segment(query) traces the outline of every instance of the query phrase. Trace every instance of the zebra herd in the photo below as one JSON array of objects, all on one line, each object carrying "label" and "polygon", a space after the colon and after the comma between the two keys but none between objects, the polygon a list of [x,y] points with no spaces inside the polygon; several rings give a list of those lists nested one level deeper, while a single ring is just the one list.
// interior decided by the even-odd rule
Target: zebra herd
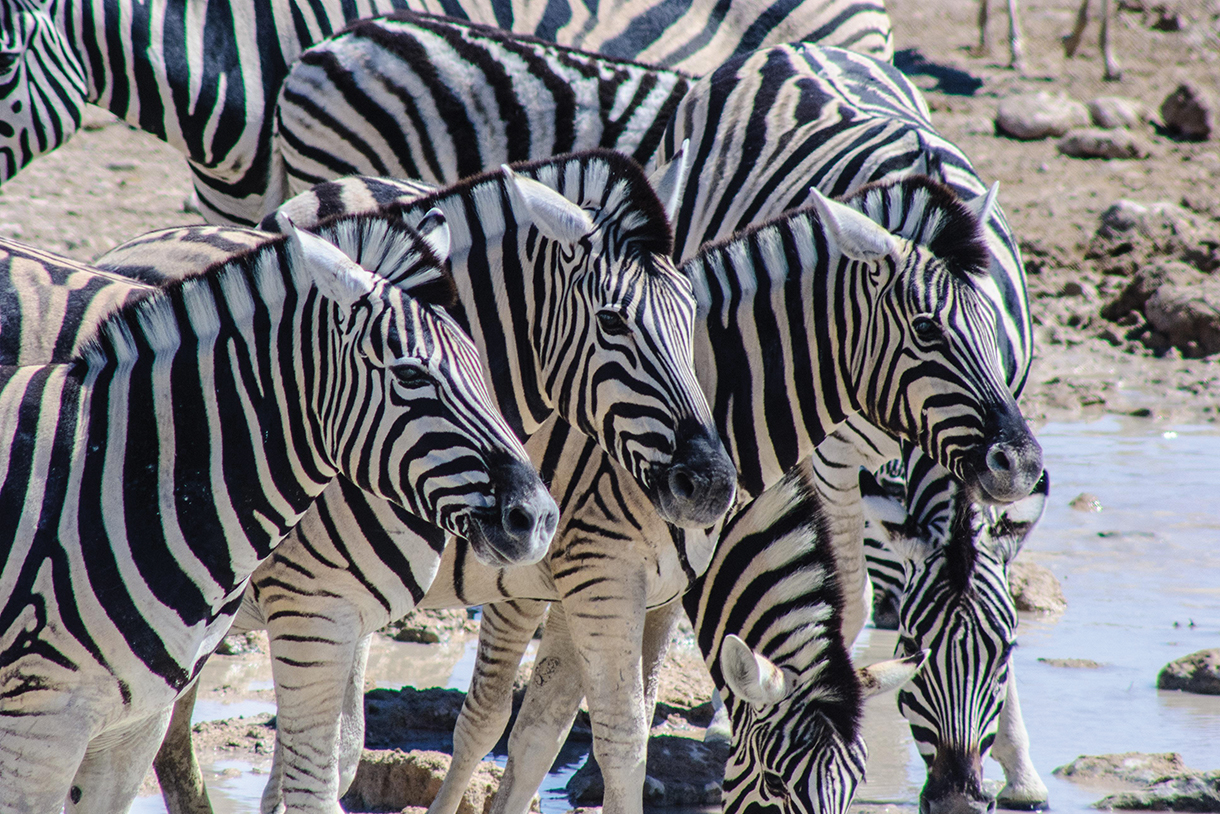
[{"label": "zebra herd", "polygon": [[[684,611],[718,690],[731,746],[723,788],[724,809],[844,812],[865,772],[861,700],[909,681],[897,699],[929,768],[920,808],[930,812],[992,809],[980,768],[990,750],[1005,768],[1004,806],[1040,808],[1047,792],[1031,763],[1010,662],[1017,620],[1003,578],[1048,494],[1039,447],[1015,404],[1029,368],[1032,336],[1020,254],[996,198],[960,150],[937,133],[920,92],[892,67],[889,22],[878,0],[565,3],[256,0],[252,3],[104,0],[0,0],[0,181],[67,140],[92,102],[179,148],[188,158],[201,211],[216,225],[165,229],[130,240],[87,265],[5,240],[0,245],[0,535],[0,812],[126,811],[153,759],[171,812],[211,811],[189,739],[196,676],[227,629],[268,629],[279,716],[263,811],[336,811],[361,756],[365,662],[372,632],[414,608],[484,606],[478,665],[456,729],[453,765],[429,813],[453,814],[474,768],[507,727],[512,681],[530,638],[550,606],[534,676],[514,732],[495,811],[523,813],[586,697],[609,811],[642,811],[645,754],[659,662]],[[865,621],[869,576],[897,605],[898,658],[856,670],[847,653]]]}]

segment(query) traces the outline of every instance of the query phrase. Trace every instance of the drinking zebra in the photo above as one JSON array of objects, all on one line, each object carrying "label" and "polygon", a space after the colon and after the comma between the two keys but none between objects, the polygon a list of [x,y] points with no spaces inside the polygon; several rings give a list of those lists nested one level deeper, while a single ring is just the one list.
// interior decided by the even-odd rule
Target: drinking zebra
[{"label": "drinking zebra", "polygon": [[[869,183],[923,171],[945,182],[962,198],[983,200],[988,191],[961,150],[938,134],[919,90],[888,64],[835,48],[791,44],[739,56],[692,85],[677,110],[653,162],[664,165],[686,141],[685,159],[693,167],[675,221],[675,257],[689,258],[705,244],[808,201],[811,184],[829,196],[841,196]],[[380,112],[378,97],[358,95],[363,116],[341,104],[358,89],[396,82],[406,76],[465,71],[467,100],[499,99],[500,110],[528,109],[530,119],[547,123],[537,139],[518,135],[512,143],[545,149],[555,120],[577,122],[588,139],[600,138],[598,126],[616,108],[605,98],[597,108],[571,111],[552,93],[513,97],[512,89],[549,87],[548,53],[518,42],[510,47],[530,56],[486,64],[509,46],[487,41],[477,74],[460,62],[459,42],[498,39],[482,32],[440,34],[443,23],[415,24],[406,19],[365,24],[384,30],[367,38],[341,36],[313,48],[285,82],[284,112],[292,109],[289,92],[311,93],[315,110],[335,107],[350,131],[367,132],[361,122],[393,121],[402,129],[401,142],[436,150],[431,163],[416,165],[422,174],[452,171],[459,160],[446,154],[460,128],[489,133],[466,151],[494,162],[509,140],[495,137],[478,105],[447,106],[416,87],[416,104],[444,113],[442,120],[402,118],[391,107]],[[861,464],[873,468],[900,453],[893,439],[853,417],[846,428],[824,440],[815,453],[815,478],[834,537],[856,542],[831,546],[841,557],[838,578],[852,597],[843,616],[848,640],[861,628],[866,614],[862,596],[866,580],[857,471]],[[1029,370],[1032,337],[1023,268],[1016,242],[999,206],[992,206],[984,224],[990,274],[980,287],[1000,327],[999,346],[1009,387],[1019,394]],[[279,121],[285,148],[316,157],[316,166],[343,160],[345,169],[373,170],[371,154],[394,172],[411,171],[371,136],[360,150],[299,108]],[[921,500],[911,511],[933,526],[946,516],[949,502],[944,470],[926,466],[914,449],[905,468],[917,475],[911,489]],[[937,220],[927,215],[923,202],[913,199],[899,206],[884,205],[869,213],[897,233],[913,238]],[[1021,781],[1000,792],[1006,804],[1032,806],[1046,802],[1042,783]],[[977,687],[957,686],[957,704],[968,704],[970,696],[995,697],[982,673]],[[962,749],[986,748],[994,733],[966,732]],[[642,104],[631,120],[636,132],[646,132],[648,105]],[[657,69],[654,87],[682,81],[681,75]],[[617,62],[589,57],[602,74],[616,75]],[[921,752],[930,760],[938,744],[923,740],[931,730],[920,729]],[[615,138],[617,149],[635,149],[623,133]],[[983,491],[977,496],[985,502],[1007,496]],[[368,47],[377,56],[364,63],[360,54]],[[1004,762],[1007,778],[1013,780],[1014,763]],[[638,77],[638,67],[620,67]],[[980,647],[989,634],[979,629]],[[395,53],[411,54],[400,64]],[[742,468],[748,491],[751,474]]]},{"label": "drinking zebra", "polygon": [[[0,511],[5,565],[0,584],[0,811],[47,814],[63,809],[123,810],[131,803],[160,743],[175,697],[190,683],[228,628],[252,572],[275,548],[337,474],[479,545],[506,546],[513,560],[537,558],[549,543],[557,510],[512,432],[490,404],[472,344],[438,305],[449,298],[453,284],[436,252],[446,241],[443,223],[425,237],[387,218],[363,217],[308,234],[285,222],[286,236],[162,289],[134,282],[121,298],[112,279],[98,289],[98,310],[74,311],[86,320],[76,343],[6,357],[0,368]],[[6,241],[0,247],[6,269],[5,317],[27,304],[68,292],[89,270]]]},{"label": "drinking zebra", "polygon": [[797,4],[781,0],[685,0],[660,6],[653,0],[629,0],[610,7],[598,3],[449,0],[265,0],[192,3],[181,0],[5,0],[0,12],[0,180],[7,180],[35,158],[60,146],[79,128],[85,103],[97,104],[181,151],[189,161],[200,209],[208,221],[252,224],[282,201],[284,191],[271,186],[271,110],[285,74],[302,50],[361,18],[401,9],[446,14],[624,58],[639,59],[695,72],[710,70],[733,54],[768,44],[840,35],[836,42],[889,58],[892,48],[882,0],[818,0]]},{"label": "drinking zebra", "polygon": [[[921,809],[990,812],[996,803],[981,788],[983,748],[971,739],[975,732],[988,732],[992,754],[1004,765],[1008,793],[1014,799],[1045,800],[1046,790],[1032,763],[1010,656],[1016,640],[1017,617],[1008,588],[1007,569],[1045,509],[1049,486],[1045,473],[1030,496],[998,511],[988,508],[979,511],[960,489],[951,488],[948,522],[931,527],[906,510],[916,501],[892,494],[863,469],[860,476],[866,509],[865,541],[884,540],[886,551],[895,553],[905,574],[898,614],[900,652],[935,652],[908,688],[900,691],[898,703],[919,742],[937,745],[929,763],[929,780],[921,794]],[[960,703],[966,690],[980,691],[971,704]],[[980,673],[990,680],[979,682]]]},{"label": "drinking zebra", "polygon": [[[705,387],[726,407],[714,410],[734,448],[762,462],[753,465],[765,487],[809,454],[829,429],[857,409],[901,434],[939,443],[934,453],[970,481],[979,466],[988,478],[985,424],[1003,414],[1015,422],[1001,444],[1015,443],[1023,425],[1002,380],[989,312],[974,287],[985,265],[985,252],[976,234],[979,218],[943,188],[925,179],[908,179],[900,187],[868,189],[856,204],[896,195],[934,197],[944,240],[931,240],[946,256],[895,237],[851,208],[816,197],[814,207],[715,247],[684,266],[701,302],[695,357]],[[564,599],[570,624],[587,632],[579,642],[591,679],[606,685],[588,692],[594,720],[620,721],[632,712],[613,742],[630,744],[620,755],[598,753],[609,788],[622,788],[623,806],[639,807],[642,777],[635,770],[647,733],[641,709],[640,639],[644,607],[672,601],[706,565],[707,555],[695,557],[689,529],[679,547],[678,568],[643,568],[619,553],[636,534],[610,535],[611,545],[579,523],[574,532],[582,543],[560,542],[543,568],[504,570],[481,568],[457,549],[447,551],[425,602],[430,606],[476,604],[506,599]],[[350,179],[317,187],[305,200],[284,207],[303,223],[324,202],[387,194],[394,184],[380,179],[359,195],[350,190],[366,182]],[[624,488],[592,493],[589,510],[615,511]],[[1011,445],[1011,458],[1040,471],[1036,442]],[[589,490],[565,486],[555,473],[550,481],[570,512]],[[543,464],[583,459],[572,453],[540,453],[531,438],[532,455]],[[268,601],[290,602],[290,590],[259,598],[263,619],[275,619]],[[657,540],[672,537],[641,535],[646,550],[659,551]],[[608,614],[619,620],[620,635],[606,632]],[[860,315],[842,310],[849,302],[865,304]]]}]

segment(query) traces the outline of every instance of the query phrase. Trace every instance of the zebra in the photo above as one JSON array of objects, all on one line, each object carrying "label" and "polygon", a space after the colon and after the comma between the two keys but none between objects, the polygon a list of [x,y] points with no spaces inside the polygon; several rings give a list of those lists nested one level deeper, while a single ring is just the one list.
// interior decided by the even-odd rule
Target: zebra
[{"label": "zebra", "polygon": [[[688,258],[709,240],[723,239],[759,220],[805,203],[812,184],[830,196],[842,196],[864,184],[921,171],[945,182],[964,198],[983,199],[989,194],[965,155],[933,129],[927,107],[918,89],[886,63],[833,48],[791,44],[740,56],[693,84],[670,121],[666,136],[650,163],[665,166],[683,142],[690,143],[684,158],[698,169],[690,175],[675,224],[675,257]],[[848,427],[824,440],[815,454],[817,482],[835,535],[857,540],[854,555],[847,545],[831,546],[843,556],[839,579],[857,600],[850,603],[843,619],[849,640],[867,616],[862,598],[868,579],[860,541],[862,524],[856,469],[863,463],[873,468],[900,453],[893,440],[853,418]],[[1010,388],[1019,394],[1028,373],[1032,335],[1023,269],[1016,241],[998,205],[985,222],[990,278],[983,287],[1000,327],[1000,347]],[[428,36],[416,37],[419,64],[398,65],[390,48],[376,58],[376,71],[360,76],[355,39],[337,38],[314,48],[317,64],[347,66],[331,72],[336,89],[370,87],[418,72],[454,70],[452,51],[440,46],[419,54]],[[280,121],[280,136],[318,154],[336,155],[363,171],[368,151],[356,149],[324,128],[308,129],[308,111],[299,110],[297,119]],[[445,124],[399,119],[406,141],[436,149],[435,165],[444,169],[457,163],[443,152],[454,142],[446,135],[461,123],[480,122],[477,106],[471,104],[463,111],[450,111]],[[469,99],[486,99],[524,84],[518,65],[507,59],[479,71],[488,86],[469,90]],[[916,450],[909,469],[927,480],[913,485],[933,505],[944,505],[939,471],[918,465]],[[918,205],[910,210],[890,209],[884,216],[887,227],[911,237],[926,221]],[[529,116],[545,122],[558,115],[560,105],[547,95],[530,96]],[[530,51],[528,77],[538,85],[547,85],[544,54]],[[597,110],[571,113],[592,137],[606,107]],[[507,142],[486,136],[478,141],[483,161],[494,161],[496,146]],[[1017,787],[1012,784],[1001,793],[1007,804],[1035,805],[1046,801],[1011,797]],[[323,109],[342,96],[337,90],[314,102]],[[611,60],[601,60],[599,73],[612,74],[620,67]],[[299,83],[301,91],[326,87],[316,78]],[[405,20],[384,36],[408,36]],[[375,122],[376,100],[370,97],[364,115]],[[419,105],[442,110],[440,101],[417,100]],[[546,144],[545,134],[536,140],[518,138],[515,143]],[[395,159],[378,149],[375,154],[389,167]],[[339,117],[356,130],[352,110]],[[1022,784],[1022,794],[1029,794],[1038,784]],[[285,82],[285,97],[295,81],[292,74]],[[1004,496],[981,494],[983,501]],[[619,150],[631,146],[619,138]],[[657,70],[658,84],[667,72]]]},{"label": "zebra", "polygon": [[[1103,57],[1104,69],[1103,77],[1105,81],[1117,81],[1121,79],[1121,69],[1113,52],[1110,35],[1111,9],[1111,0],[1100,0],[1100,15],[1099,46]],[[1017,0],[1007,0],[1009,61],[1008,68],[1024,73],[1025,66]],[[1078,49],[1088,22],[1088,10],[1091,0],[1081,0],[1071,32],[1063,38],[1065,57],[1072,58]],[[991,53],[987,33],[989,11],[989,0],[979,0],[978,21],[979,42],[974,54],[982,56]]]},{"label": "zebra", "polygon": [[[139,283],[106,314],[86,314],[88,324],[70,352],[18,353],[19,364],[0,365],[0,487],[5,564],[0,580],[0,811],[123,810],[131,803],[161,739],[175,697],[195,676],[230,624],[251,572],[275,549],[330,480],[342,471],[356,483],[452,532],[492,546],[508,541],[516,559],[535,560],[548,545],[558,510],[510,429],[492,406],[472,344],[440,306],[453,286],[437,252],[447,240],[443,222],[426,236],[383,218],[362,218],[314,236],[284,221],[285,237],[162,289]],[[0,245],[13,289],[30,294],[39,283],[19,274],[48,257],[7,241]],[[66,260],[45,267],[44,285],[70,288],[83,272]],[[529,529],[515,522],[532,512]]]},{"label": "zebra", "polygon": [[[1028,757],[1028,738],[1021,715],[1010,654],[1016,643],[1017,616],[1008,588],[1007,569],[1044,511],[1050,485],[1045,472],[1030,496],[998,511],[988,508],[980,512],[962,491],[951,486],[947,522],[930,525],[917,515],[908,514],[907,506],[918,502],[895,495],[865,470],[860,470],[861,489],[866,507],[865,540],[883,540],[887,551],[897,554],[905,583],[898,610],[899,651],[936,653],[908,688],[899,692],[899,708],[908,719],[929,768],[929,779],[921,794],[922,811],[991,811],[996,803],[982,790],[980,765],[984,752],[976,733],[987,732],[992,754],[1003,764],[1011,796],[1045,800],[1046,789]],[[984,691],[970,704],[959,703],[963,685]],[[990,682],[978,682],[976,674],[988,675]],[[936,746],[931,753],[924,747],[928,742]]]},{"label": "zebra", "polygon": [[610,8],[594,3],[553,2],[540,6],[512,0],[482,3],[471,0],[216,0],[200,6],[183,0],[5,0],[0,13],[0,184],[35,158],[60,146],[80,127],[85,103],[97,104],[183,152],[191,168],[198,207],[207,221],[251,225],[281,202],[283,191],[273,187],[270,110],[285,74],[301,51],[358,19],[398,10],[441,13],[619,57],[639,59],[693,72],[710,70],[733,54],[768,44],[837,35],[836,42],[890,58],[893,48],[882,0],[816,0],[795,5],[784,0],[685,0],[660,6],[653,0],[633,0]]},{"label": "zebra", "polygon": [[[660,205],[641,169],[623,156],[595,151],[474,178],[416,201],[383,208],[383,215],[414,221],[435,207],[446,213],[459,302],[452,310],[477,340],[496,401],[516,431],[532,435],[552,413],[559,413],[622,461],[664,516],[684,525],[708,525],[727,509],[735,488],[735,472],[719,440],[706,403],[690,369],[694,305],[689,283],[666,258],[669,236]],[[283,788],[296,807],[332,805],[345,781],[333,761],[336,749],[311,722],[331,715],[338,722],[352,663],[363,669],[363,653],[355,652],[358,640],[413,608],[437,569],[438,549],[400,569],[380,565],[382,541],[412,533],[383,506],[337,487],[324,493],[316,519],[307,517],[301,528],[300,557],[321,556],[313,583],[296,560],[281,577],[274,572],[287,555],[281,552],[252,579],[256,591],[284,583],[309,594],[347,583],[360,596],[327,618],[310,599],[310,619],[294,624],[315,626],[308,641],[296,642],[292,619],[272,628],[272,651],[281,711],[279,750],[284,751],[285,732],[297,733],[317,763]],[[213,250],[223,255],[239,245],[243,230],[221,227],[192,227],[197,240],[184,240],[174,230],[154,234],[107,253],[98,263],[107,270],[139,276],[150,249],[164,257],[167,238],[188,266]],[[333,185],[313,191],[308,212],[298,207],[290,216],[301,224],[340,215],[339,207],[373,198],[340,193]],[[304,670],[300,680],[284,681],[278,677],[304,659],[338,666],[336,670]],[[308,659],[279,655],[297,646],[334,653]],[[266,794],[279,795],[280,774],[274,774]],[[355,561],[358,565],[331,573],[338,561]],[[289,693],[302,693],[309,703],[294,702]],[[328,539],[335,527],[347,532]],[[376,181],[374,191],[390,186]]]},{"label": "zebra", "polygon": [[[846,382],[834,383],[835,371],[847,372],[853,365],[815,362],[820,356],[837,352],[853,357],[837,344],[848,341],[842,333],[828,334],[805,325],[851,324],[842,314],[813,318],[808,311],[782,300],[830,286],[840,290],[832,272],[847,263],[851,268],[879,268],[901,274],[902,283],[894,283],[893,297],[916,296],[908,286],[921,287],[928,276],[939,280],[947,289],[933,293],[925,289],[923,305],[970,322],[977,314],[985,320],[971,335],[980,348],[957,348],[952,353],[975,358],[969,365],[991,370],[993,388],[986,391],[1005,404],[1011,402],[998,365],[998,354],[987,338],[994,329],[979,294],[966,293],[974,279],[979,279],[987,257],[980,240],[971,238],[985,212],[972,212],[943,187],[927,179],[907,179],[896,187],[877,187],[862,191],[859,206],[888,198],[933,196],[938,207],[927,218],[944,232],[929,239],[932,246],[947,253],[947,259],[935,258],[932,251],[900,241],[851,208],[815,196],[818,209],[801,212],[725,244],[707,249],[707,257],[684,266],[685,273],[697,282],[702,314],[695,358],[703,371],[732,371],[713,380],[722,388],[717,403],[738,405],[735,413],[715,409],[723,434],[743,457],[751,455],[764,463],[738,467],[747,486],[754,479],[772,483],[810,451],[825,432],[844,417],[840,411],[867,405],[875,420],[883,422],[905,435],[940,439],[950,450],[961,447],[947,436],[929,429],[899,430],[903,416],[926,416],[935,423],[938,408],[929,404],[929,410],[890,404],[895,394],[876,381],[852,396]],[[675,588],[648,584],[645,604],[634,600],[644,588],[612,588],[610,584],[629,576],[616,559],[612,566],[590,573],[593,559],[611,560],[611,553],[557,544],[572,565],[563,567],[554,552],[543,569],[489,570],[447,552],[439,574],[420,606],[457,606],[502,600],[565,597],[565,581],[579,594],[581,587],[599,588],[598,595],[630,598],[620,617],[644,604],[656,605],[671,601],[690,579],[680,579]],[[307,205],[284,207],[297,219],[308,224],[310,210],[321,200],[365,200],[370,192],[351,190],[368,184],[379,197],[394,188],[392,181],[347,179],[313,193]],[[829,308],[835,303],[870,302],[881,313],[889,313],[893,300],[878,305],[875,295],[863,293],[883,284],[859,273],[851,278],[861,291],[815,297],[812,301]],[[751,324],[761,300],[767,303],[768,315],[762,325],[795,320],[789,327],[762,332],[777,346],[764,351],[749,344],[761,329]],[[630,668],[620,660],[609,666],[588,670],[588,675],[611,680]],[[605,633],[607,601],[600,601],[597,620],[581,621],[579,612],[568,615]],[[623,703],[607,703],[602,692],[588,693],[596,720],[601,705],[614,710],[623,709]],[[897,336],[908,329],[878,330],[897,345],[879,353],[906,353]],[[912,373],[901,393],[907,398],[925,398]],[[622,490],[613,490],[589,503],[602,508],[613,505]],[[790,397],[786,371],[808,371],[795,376],[802,383]],[[569,492],[553,477],[551,483],[569,513]],[[906,258],[891,267],[885,253],[900,247]],[[877,362],[875,370],[893,371],[904,366],[902,361]],[[598,755],[610,789],[613,761]],[[753,355],[770,354],[785,361],[763,366]],[[922,331],[929,330],[917,313],[907,312],[897,319],[919,322]],[[793,345],[781,337],[799,336],[807,338],[812,347]],[[759,431],[756,425],[766,420],[786,432]],[[755,436],[760,446],[770,438],[777,439],[774,447],[748,449]],[[945,376],[947,368],[962,369],[956,356],[934,376]],[[619,656],[618,652],[602,654],[593,649],[598,664]],[[573,460],[580,457],[564,450],[554,460]],[[934,274],[912,271],[921,266],[941,269]],[[639,630],[639,621],[622,623],[621,628]],[[780,406],[789,405],[793,415],[778,415]],[[757,382],[741,376],[742,370],[753,371]],[[646,726],[634,741],[642,749]],[[939,379],[937,388],[946,393],[947,380]],[[961,415],[958,408],[951,408],[954,424]],[[1040,470],[1034,449],[1031,465]],[[792,282],[783,286],[778,282],[791,275]],[[771,264],[757,269],[750,261]],[[934,341],[930,353],[937,355],[939,347]],[[709,394],[716,389],[704,378]],[[792,259],[802,258],[799,267],[793,267]],[[633,805],[640,804],[636,786]],[[633,794],[626,791],[621,795],[626,801]],[[964,283],[961,290],[949,280]],[[854,356],[869,356],[863,350]]]}]

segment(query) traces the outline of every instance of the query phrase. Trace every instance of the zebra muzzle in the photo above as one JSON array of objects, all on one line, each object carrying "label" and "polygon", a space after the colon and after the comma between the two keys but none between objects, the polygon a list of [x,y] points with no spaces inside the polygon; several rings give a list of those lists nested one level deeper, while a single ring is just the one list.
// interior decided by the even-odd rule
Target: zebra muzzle
[{"label": "zebra muzzle", "polygon": [[509,460],[493,466],[490,472],[493,489],[497,499],[495,506],[488,510],[473,513],[467,536],[476,558],[489,566],[526,565],[539,561],[546,554],[557,527],[559,514],[558,507],[532,466],[516,460]]},{"label": "zebra muzzle", "polygon": [[705,527],[715,522],[727,511],[735,496],[737,472],[717,433],[697,430],[693,432],[679,433],[676,451],[668,466],[654,468],[653,492],[650,496],[662,517],[669,522],[686,527]]}]

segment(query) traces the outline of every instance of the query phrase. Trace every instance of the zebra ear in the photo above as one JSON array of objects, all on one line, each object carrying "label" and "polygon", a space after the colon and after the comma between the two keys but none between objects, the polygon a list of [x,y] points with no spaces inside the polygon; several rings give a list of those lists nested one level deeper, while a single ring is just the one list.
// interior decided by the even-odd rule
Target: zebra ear
[{"label": "zebra ear", "polygon": [[811,200],[823,227],[833,243],[849,258],[864,262],[874,262],[886,256],[898,255],[900,245],[889,231],[863,214],[845,205],[828,199],[814,186],[811,190]]},{"label": "zebra ear", "polygon": [[376,280],[375,276],[364,269],[335,246],[319,236],[297,228],[289,216],[280,211],[276,216],[277,227],[288,237],[290,262],[304,264],[322,295],[348,308],[373,291]]},{"label": "zebra ear", "polygon": [[976,218],[981,226],[987,223],[994,209],[996,197],[998,193],[999,182],[997,179],[986,192],[968,201],[963,202],[966,207]]},{"label": "zebra ear", "polygon": [[725,682],[733,694],[757,706],[773,705],[787,696],[790,691],[787,677],[780,668],[764,657],[753,652],[743,640],[735,635],[729,633],[722,642],[720,661]]},{"label": "zebra ear", "polygon": [[506,165],[500,165],[504,173],[510,198],[515,208],[520,208],[545,237],[564,243],[574,244],[594,230],[596,224],[584,210],[558,192],[535,180],[523,177],[515,173]]},{"label": "zebra ear", "polygon": [[855,670],[861,685],[862,698],[868,698],[897,689],[911,679],[924,663],[930,652],[926,649],[906,657],[880,662]]},{"label": "zebra ear", "polygon": [[434,207],[427,212],[419,222],[416,228],[423,240],[433,251],[442,263],[449,258],[451,245],[451,233],[444,214],[441,209]]},{"label": "zebra ear", "polygon": [[989,515],[985,528],[986,532],[985,544],[992,548],[1006,564],[1011,562],[1019,552],[1029,535],[1044,513],[1049,493],[1049,477],[1045,470],[1029,496],[1002,507],[996,512],[994,521]]},{"label": "zebra ear", "polygon": [[650,173],[649,180],[664,208],[667,219],[672,223],[675,219],[682,201],[683,195],[689,174],[690,163],[689,156],[689,139],[684,139],[680,148],[664,167],[658,167]]}]

